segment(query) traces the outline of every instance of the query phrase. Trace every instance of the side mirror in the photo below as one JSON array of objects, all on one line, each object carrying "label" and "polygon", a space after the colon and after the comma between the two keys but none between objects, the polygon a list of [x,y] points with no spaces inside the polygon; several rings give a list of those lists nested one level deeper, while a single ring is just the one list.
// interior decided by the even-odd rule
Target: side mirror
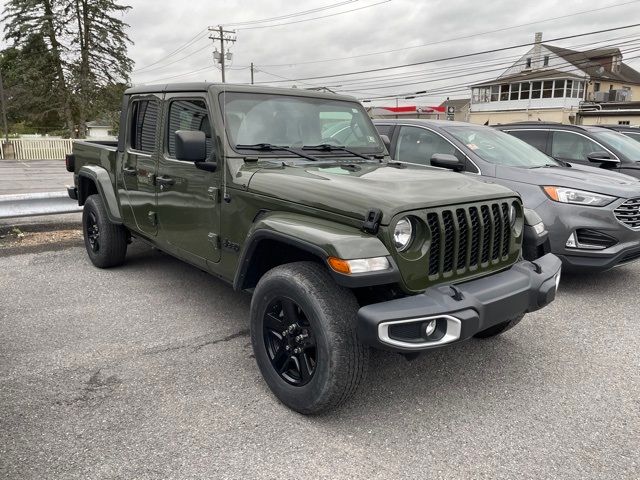
[{"label": "side mirror", "polygon": [[615,164],[619,163],[619,160],[612,158],[611,154],[605,151],[595,151],[587,155],[587,159],[591,162],[595,163],[608,164]]},{"label": "side mirror", "polygon": [[380,135],[380,137],[382,140],[388,152],[390,153],[391,149],[391,143],[390,138],[386,135]]},{"label": "side mirror", "polygon": [[465,166],[463,162],[458,159],[455,155],[449,154],[433,154],[430,160],[431,165],[437,167],[443,168],[450,169],[457,172],[464,170]]},{"label": "side mirror", "polygon": [[205,133],[201,131],[183,130],[179,130],[175,132],[175,143],[176,159],[183,161],[198,162],[203,162],[206,158],[206,137]]}]

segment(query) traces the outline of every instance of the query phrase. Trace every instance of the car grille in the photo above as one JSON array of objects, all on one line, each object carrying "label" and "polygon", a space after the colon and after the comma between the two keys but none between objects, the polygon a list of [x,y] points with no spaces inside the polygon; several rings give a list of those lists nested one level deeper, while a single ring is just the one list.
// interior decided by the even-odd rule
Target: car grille
[{"label": "car grille", "polygon": [[640,198],[635,198],[626,201],[613,211],[618,221],[635,230],[640,230]]},{"label": "car grille", "polygon": [[513,237],[509,222],[509,204],[505,201],[478,205],[464,206],[427,213],[427,224],[431,233],[428,272],[431,281],[441,277],[448,277],[454,274],[458,275],[495,265],[508,260]]}]

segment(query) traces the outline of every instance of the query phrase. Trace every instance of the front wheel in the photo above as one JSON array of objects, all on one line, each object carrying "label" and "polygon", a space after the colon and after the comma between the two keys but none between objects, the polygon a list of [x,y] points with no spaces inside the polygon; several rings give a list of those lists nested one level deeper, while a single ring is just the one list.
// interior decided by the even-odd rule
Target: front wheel
[{"label": "front wheel", "polygon": [[127,231],[123,226],[112,223],[107,216],[106,208],[102,199],[99,195],[95,194],[89,196],[86,201],[84,207],[82,220],[85,245],[88,255],[91,261],[96,267],[103,268],[107,268],[119,265],[123,263],[125,258],[127,247]]},{"label": "front wheel", "polygon": [[260,280],[254,292],[251,305],[251,338],[256,361],[269,388],[282,403],[303,414],[315,414],[339,406],[352,396],[365,375],[368,364],[369,349],[358,340],[356,333],[356,317],[358,305],[352,292],[336,284],[323,266],[312,262],[299,262],[276,267],[265,274]]},{"label": "front wheel", "polygon": [[513,319],[503,322],[480,332],[474,335],[474,337],[483,339],[490,338],[499,335],[509,330],[518,324],[523,319],[524,315],[523,314]]}]

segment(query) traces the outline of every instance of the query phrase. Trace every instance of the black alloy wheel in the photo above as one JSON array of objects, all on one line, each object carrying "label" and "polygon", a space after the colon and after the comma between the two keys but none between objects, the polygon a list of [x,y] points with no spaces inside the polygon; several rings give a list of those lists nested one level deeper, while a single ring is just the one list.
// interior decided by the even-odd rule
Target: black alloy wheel
[{"label": "black alloy wheel", "polygon": [[277,297],[270,303],[265,312],[263,320],[263,337],[267,354],[273,367],[280,377],[293,386],[303,386],[311,380],[315,372],[318,359],[318,350],[316,346],[316,340],[311,325],[302,309],[292,299],[284,297]]},{"label": "black alloy wheel", "polygon": [[96,216],[94,212],[89,212],[86,222],[87,236],[91,250],[95,253],[98,253],[100,249],[100,231],[98,223]]}]

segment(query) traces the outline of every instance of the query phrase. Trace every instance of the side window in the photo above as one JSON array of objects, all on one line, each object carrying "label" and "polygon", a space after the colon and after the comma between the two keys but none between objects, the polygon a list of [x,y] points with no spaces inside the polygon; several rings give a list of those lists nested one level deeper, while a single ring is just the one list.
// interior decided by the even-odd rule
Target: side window
[{"label": "side window", "polygon": [[204,131],[206,139],[206,154],[208,159],[213,151],[214,144],[212,128],[210,121],[206,104],[203,100],[195,99],[175,100],[170,102],[168,116],[167,149],[170,157],[175,157],[175,147],[176,143],[175,132],[179,130],[187,130]]},{"label": "side window", "polygon": [[402,126],[398,136],[396,152],[395,156],[397,160],[425,165],[429,165],[431,157],[436,153],[443,154],[451,154],[461,159],[465,158],[452,144],[442,137],[431,131],[416,127],[406,126]]},{"label": "side window", "polygon": [[593,141],[585,137],[572,132],[564,131],[554,131],[553,134],[551,156],[566,160],[587,161],[587,154],[597,151],[602,151],[602,147]]},{"label": "side window", "polygon": [[129,144],[132,149],[146,153],[153,153],[156,143],[156,129],[158,120],[159,108],[157,101],[149,100],[133,101],[131,113],[130,134],[130,139]]},{"label": "side window", "polygon": [[515,137],[520,139],[533,146],[544,153],[546,153],[548,136],[550,132],[542,130],[514,130],[507,132]]}]

